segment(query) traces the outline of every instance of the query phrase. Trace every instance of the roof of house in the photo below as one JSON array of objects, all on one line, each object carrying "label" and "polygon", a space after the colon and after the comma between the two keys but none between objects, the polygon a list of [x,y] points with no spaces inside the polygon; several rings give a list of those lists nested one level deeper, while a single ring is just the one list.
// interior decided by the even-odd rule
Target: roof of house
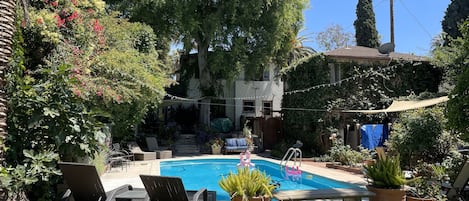
[{"label": "roof of house", "polygon": [[383,60],[394,60],[415,61],[430,61],[427,57],[410,54],[392,52],[388,54],[383,54],[379,53],[378,49],[365,47],[361,46],[352,46],[350,47],[340,48],[325,53],[325,55],[335,58],[348,59],[362,59],[382,61]]}]

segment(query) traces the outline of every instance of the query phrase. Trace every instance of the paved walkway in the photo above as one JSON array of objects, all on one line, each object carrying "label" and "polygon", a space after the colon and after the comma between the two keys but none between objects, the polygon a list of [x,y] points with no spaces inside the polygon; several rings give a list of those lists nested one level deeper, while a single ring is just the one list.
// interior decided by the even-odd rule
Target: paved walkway
[{"label": "paved walkway", "polygon": [[[135,188],[143,188],[143,185],[139,178],[139,174],[160,175],[159,165],[160,161],[175,160],[200,159],[201,158],[230,158],[239,159],[239,155],[202,155],[200,156],[193,156],[177,157],[170,159],[160,159],[148,161],[135,161],[126,168],[116,167],[113,168],[108,172],[102,175],[101,178],[103,185],[106,191],[125,184],[131,184]],[[311,162],[303,161],[301,169],[303,171],[341,181],[351,183],[362,186],[367,185],[363,176],[364,175],[354,174],[340,170],[326,168]],[[262,159],[273,162],[278,164],[281,161],[260,156],[254,154],[250,156],[253,159]]]}]

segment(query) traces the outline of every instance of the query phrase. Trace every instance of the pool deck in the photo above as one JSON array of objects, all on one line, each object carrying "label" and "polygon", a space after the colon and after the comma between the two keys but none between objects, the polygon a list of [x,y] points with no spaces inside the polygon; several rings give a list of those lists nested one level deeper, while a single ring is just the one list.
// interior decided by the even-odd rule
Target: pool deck
[{"label": "pool deck", "polygon": [[[127,168],[115,167],[101,176],[101,180],[106,191],[112,190],[112,189],[125,184],[129,184],[136,188],[143,188],[143,184],[138,176],[142,174],[153,175],[160,175],[159,164],[161,161],[184,160],[214,158],[220,158],[239,159],[239,155],[234,155],[209,155],[187,156],[179,156],[169,159],[160,159],[144,161],[136,161],[127,166]],[[310,161],[303,161],[300,169],[303,171],[337,180],[346,182],[361,186],[367,185],[363,175],[346,172],[341,170],[327,168]],[[273,162],[278,164],[280,161],[275,159],[259,156],[255,154],[251,154],[251,159],[261,159]]]}]

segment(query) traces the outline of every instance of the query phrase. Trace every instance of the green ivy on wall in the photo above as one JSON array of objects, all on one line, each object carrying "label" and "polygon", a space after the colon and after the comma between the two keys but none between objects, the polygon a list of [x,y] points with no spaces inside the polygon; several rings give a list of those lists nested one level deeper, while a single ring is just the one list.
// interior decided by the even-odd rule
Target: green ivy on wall
[{"label": "green ivy on wall", "polygon": [[[291,93],[285,93],[282,104],[284,111],[284,137],[286,141],[301,140],[304,144],[305,151],[314,154],[322,154],[326,150],[331,128],[339,128],[340,124],[346,122],[350,123],[381,122],[387,117],[383,114],[367,115],[357,113],[345,114],[337,111],[349,109],[381,109],[387,107],[395,97],[406,96],[412,93],[419,94],[423,92],[430,92],[437,93],[442,74],[440,69],[435,68],[427,62],[414,62],[396,61],[385,65],[377,63],[369,65],[360,65],[356,62],[338,63],[323,55],[317,55],[305,63],[301,64],[285,73],[284,78],[286,85],[286,91]],[[329,63],[340,66],[340,75],[342,82],[331,83],[331,79]]]}]

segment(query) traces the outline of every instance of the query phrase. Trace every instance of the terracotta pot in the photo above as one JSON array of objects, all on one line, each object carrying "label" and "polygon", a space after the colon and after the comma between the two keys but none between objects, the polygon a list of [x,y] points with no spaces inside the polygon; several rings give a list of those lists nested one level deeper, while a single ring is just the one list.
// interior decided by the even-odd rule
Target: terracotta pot
[{"label": "terracotta pot", "polygon": [[[248,201],[271,201],[271,198],[269,197],[253,197],[248,199],[250,200]],[[231,198],[231,201],[242,201],[242,197],[241,196],[238,196]]]},{"label": "terracotta pot", "polygon": [[375,196],[371,197],[370,197],[369,201],[406,201],[406,193],[404,189],[403,188],[399,189],[391,189],[375,188],[371,186],[366,186],[368,190],[376,194]]},{"label": "terracotta pot", "polygon": [[409,201],[436,201],[436,199],[428,198],[419,198],[411,196],[406,196],[406,200]]}]

